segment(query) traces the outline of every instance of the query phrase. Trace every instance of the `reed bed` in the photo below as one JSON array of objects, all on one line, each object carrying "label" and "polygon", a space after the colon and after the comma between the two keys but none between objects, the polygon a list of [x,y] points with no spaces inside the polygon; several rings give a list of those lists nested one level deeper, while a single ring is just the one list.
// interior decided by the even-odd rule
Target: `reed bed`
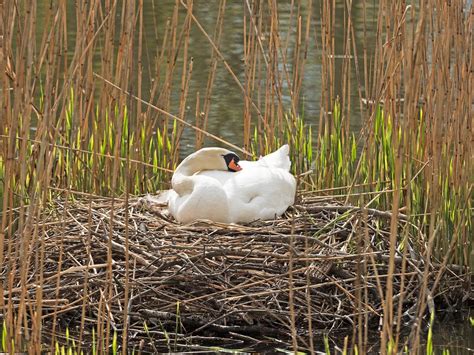
[{"label": "reed bed", "polygon": [[[186,0],[169,3],[113,0],[80,2],[54,1],[49,2],[0,0],[0,190],[1,202],[0,257],[0,291],[9,296],[0,302],[6,351],[13,351],[12,344],[40,353],[46,333],[63,323],[60,292],[91,288],[100,294],[80,298],[80,325],[95,324],[97,339],[108,352],[114,342],[114,328],[121,329],[121,347],[126,351],[131,318],[138,315],[132,289],[138,285],[136,274],[153,272],[135,260],[153,264],[157,254],[151,250],[159,238],[146,244],[144,234],[136,234],[136,227],[156,220],[178,240],[179,228],[173,222],[137,208],[133,197],[168,188],[171,175],[186,149],[209,145],[227,146],[249,160],[289,142],[293,167],[304,196],[328,196],[344,205],[324,210],[294,210],[295,216],[270,225],[249,226],[250,234],[230,228],[227,240],[222,226],[194,226],[196,235],[208,241],[211,228],[234,251],[233,239],[257,238],[257,227],[266,235],[271,227],[288,237],[288,228],[310,228],[304,235],[309,255],[325,253],[334,259],[334,267],[348,273],[329,287],[348,317],[335,319],[334,327],[354,324],[351,342],[362,350],[367,341],[369,315],[381,315],[380,350],[391,354],[399,350],[406,303],[416,298],[416,318],[409,347],[418,352],[424,316],[433,312],[431,299],[440,293],[448,300],[465,291],[458,305],[472,299],[473,235],[473,171],[474,145],[472,88],[474,8],[466,1],[331,1],[264,2],[252,0],[242,2],[239,60],[233,62],[235,38],[226,25],[236,6],[234,2],[219,1],[215,18],[210,18],[205,4]],[[299,310],[302,303],[302,279],[300,253],[281,254],[299,261],[281,266],[288,274],[275,305],[281,305],[281,322],[270,316],[268,326],[288,323],[293,351],[301,345],[300,338],[308,332],[307,349],[315,350],[310,335],[322,323],[318,299],[305,292],[307,328],[302,329]],[[232,94],[215,89],[222,80],[231,82],[239,99],[232,104],[235,116],[234,131],[226,139],[212,132],[214,104]],[[104,264],[104,268],[73,273],[82,280],[73,287],[61,273],[69,267]],[[187,265],[183,253],[180,266],[198,265],[203,270],[219,272],[222,265],[199,259]],[[326,215],[329,228],[343,228],[333,237],[315,232]],[[206,44],[196,50],[209,53],[208,58],[200,63],[193,57],[198,35]],[[445,288],[446,281],[463,277],[463,290]],[[262,253],[279,254],[272,244],[258,243]],[[375,296],[364,275],[377,275]],[[218,256],[228,266],[246,256],[233,255],[230,259]],[[84,259],[97,245],[103,245],[92,261]],[[354,292],[360,311],[349,311]],[[223,314],[233,319],[241,314],[226,308]],[[360,130],[353,132],[355,112],[360,118]],[[207,80],[194,80],[199,70],[206,73]],[[67,298],[65,312],[78,308]],[[308,103],[318,107],[317,113],[307,114]],[[105,200],[102,211],[97,198],[107,196],[115,199]],[[182,236],[194,233],[191,227],[183,227]],[[53,314],[52,329],[42,326]],[[258,292],[270,292],[270,286],[261,284]],[[290,318],[282,296],[287,291]],[[360,263],[340,253],[360,256]],[[115,280],[129,280],[122,290]],[[363,211],[386,211],[365,217]],[[320,236],[330,248],[325,250],[318,242]],[[59,247],[60,260],[49,255]],[[235,286],[243,286],[237,269]],[[168,328],[166,334],[185,334]],[[189,295],[189,288],[174,297]],[[72,202],[72,195],[86,200]],[[299,239],[289,240],[300,248]],[[334,307],[333,299],[323,306]],[[344,209],[356,205],[360,210]],[[383,255],[387,260],[371,259]]]},{"label": "reed bed", "polygon": [[[245,226],[220,224],[204,221],[182,226],[172,221],[163,207],[146,198],[124,200],[96,198],[70,201],[57,200],[46,206],[35,223],[46,232],[37,244],[44,244],[42,271],[36,262],[29,263],[29,280],[25,286],[4,290],[4,297],[10,300],[13,308],[19,307],[19,294],[24,291],[30,308],[38,305],[38,281],[41,277],[42,324],[45,329],[44,336],[54,339],[68,328],[77,349],[91,346],[93,328],[98,335],[108,319],[113,330],[120,336],[127,331],[128,347],[146,351],[174,351],[212,345],[239,347],[275,342],[289,342],[293,333],[301,349],[309,349],[309,337],[325,334],[329,331],[349,334],[358,317],[364,317],[367,327],[376,329],[382,313],[389,261],[390,212],[348,206],[310,194],[305,196],[282,218],[272,221],[257,221]],[[409,248],[410,256],[403,258],[401,251],[395,258],[396,267],[392,276],[395,299],[400,300],[404,322],[413,322],[423,274],[421,268],[426,266],[419,251],[420,235],[408,235],[401,242],[397,242],[396,250]],[[467,294],[463,286],[463,269],[455,265],[448,266],[433,262],[430,266],[433,275],[428,282],[431,288],[438,273],[444,272],[443,281],[432,295],[433,303],[451,305]],[[402,231],[409,223],[407,216],[401,216],[398,227]],[[114,280],[112,289],[105,281],[109,276]],[[95,346],[104,348],[105,344],[102,338]]]}]

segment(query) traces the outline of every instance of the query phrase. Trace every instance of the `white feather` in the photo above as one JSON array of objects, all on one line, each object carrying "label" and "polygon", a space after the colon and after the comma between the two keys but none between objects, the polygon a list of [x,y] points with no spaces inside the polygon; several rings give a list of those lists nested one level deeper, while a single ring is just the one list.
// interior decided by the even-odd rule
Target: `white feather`
[{"label": "white feather", "polygon": [[198,219],[206,219],[218,222],[236,223],[241,222],[249,222],[259,219],[272,219],[283,214],[288,207],[293,204],[296,190],[296,181],[289,171],[291,165],[288,145],[284,145],[276,151],[256,161],[239,161],[242,171],[236,172],[229,172],[223,158],[230,151],[220,148],[204,148],[188,156],[177,168],[172,179],[172,189],[169,193],[169,211],[180,223],[188,223]]}]

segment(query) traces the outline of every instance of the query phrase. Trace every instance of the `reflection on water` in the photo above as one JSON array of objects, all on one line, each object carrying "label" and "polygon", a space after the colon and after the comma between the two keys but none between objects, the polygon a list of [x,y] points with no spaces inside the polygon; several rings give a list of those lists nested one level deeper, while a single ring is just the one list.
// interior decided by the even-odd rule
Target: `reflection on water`
[{"label": "reflection on water", "polygon": [[[243,94],[223,65],[219,65],[213,93],[211,108],[209,115],[209,131],[236,144],[241,144],[243,133],[243,115],[244,105]],[[320,37],[321,25],[320,4],[317,0],[313,5],[313,19],[311,31],[312,40],[310,42],[301,93],[300,112],[304,112],[306,123],[317,126],[320,114],[321,96],[321,50]],[[244,83],[244,64],[242,60],[244,53],[243,23],[244,19],[244,2],[228,2],[225,17],[221,46],[221,50],[226,60],[240,81]],[[190,54],[194,60],[193,64],[194,68],[190,84],[188,110],[189,117],[193,117],[197,91],[204,94],[209,72],[209,60],[212,49],[208,41],[200,31],[194,27],[191,37]],[[213,32],[218,7],[211,3],[201,3],[194,7],[196,16],[209,33]],[[288,33],[292,34],[296,31],[294,20],[290,24],[290,2],[278,2],[279,10],[279,23],[282,39],[286,38]],[[354,130],[359,130],[361,123],[355,66],[352,65],[351,91],[353,111],[351,118],[351,124]],[[336,14],[335,53],[342,56],[344,43],[343,19],[344,15],[344,2],[337,2]],[[364,26],[361,6],[356,4],[353,8],[354,27],[358,53],[363,54],[363,44]],[[370,5],[367,9],[366,34],[367,50],[371,51],[375,42],[375,33],[374,29],[377,21],[377,9]],[[335,93],[341,96],[341,71],[336,69],[335,84]],[[193,133],[189,129],[185,135],[183,143],[192,147],[194,143]],[[286,109],[291,108],[288,96],[284,102]],[[287,56],[291,58],[293,54],[293,47],[290,46]],[[336,64],[340,66],[342,62],[342,57],[337,57]]]},{"label": "reflection on water", "polygon": [[[242,145],[243,129],[244,97],[241,90],[220,61],[217,69],[210,109],[208,131],[238,145]],[[306,123],[317,127],[319,119],[321,102],[321,24],[320,1],[314,1],[312,8],[312,21],[310,33],[310,40],[305,67],[299,110],[304,113]],[[160,50],[165,33],[166,23],[173,13],[175,1],[144,1],[143,72],[143,97],[146,101],[154,75],[156,54]],[[245,82],[244,51],[244,24],[245,2],[229,1],[226,6],[220,51],[241,83]],[[189,85],[186,118],[190,122],[194,122],[197,95],[204,97],[209,74],[212,48],[208,40],[194,23],[191,29],[189,47],[189,57],[193,57],[193,69]],[[370,53],[375,45],[375,27],[377,20],[377,10],[375,2],[369,2],[366,6],[365,32],[362,5],[353,4],[352,15],[358,55],[362,56],[364,48]],[[212,36],[215,26],[218,13],[217,2],[200,2],[193,5],[193,13],[206,31]],[[335,15],[336,13],[334,40],[336,57],[335,62],[336,68],[341,68],[344,49],[344,2],[337,1]],[[278,1],[280,36],[283,42],[289,34],[294,43],[296,30],[295,16],[290,17],[291,1]],[[361,124],[361,115],[359,107],[358,85],[364,85],[357,82],[354,62],[351,64],[351,125],[354,130],[358,130]],[[72,58],[75,42],[76,19],[74,2],[67,2],[69,39],[69,54]],[[178,114],[182,65],[179,55],[172,98],[171,113]],[[182,143],[185,152],[194,150],[194,132],[186,127]],[[335,69],[335,94],[341,96],[342,76],[341,70]],[[38,18],[40,23],[47,12],[47,2],[39,2],[38,7]],[[294,44],[290,42],[286,58],[293,58]],[[290,98],[283,96],[283,102],[286,109],[290,108]],[[187,11],[181,7],[179,19],[182,23]],[[96,63],[100,63],[100,46],[96,46]],[[307,16],[307,5],[303,2],[301,6],[302,15]],[[291,71],[291,59],[286,70]],[[360,60],[359,69],[363,69]],[[285,79],[282,84],[286,86]],[[368,45],[363,45],[364,40]]]},{"label": "reflection on water", "polygon": [[[474,309],[466,309],[461,312],[451,313],[445,312],[436,314],[435,321],[433,327],[433,346],[434,354],[438,354],[461,355],[474,353],[474,326],[470,325],[469,317],[474,317]],[[342,353],[342,349],[345,335],[350,338],[351,334],[340,334],[336,331],[329,334],[329,346],[332,355]],[[379,333],[375,330],[369,334],[369,340],[365,350],[369,354],[377,354],[382,353],[380,345]],[[418,353],[422,354],[426,354],[426,342],[429,324],[426,318],[423,322],[422,336]],[[313,339],[315,350],[321,354],[326,354],[323,336],[318,335]],[[274,353],[276,348],[282,346],[277,342],[262,345],[256,349],[263,353]],[[407,325],[401,329],[401,335],[399,340],[400,344],[406,343],[412,329],[410,325]],[[354,353],[354,349],[349,349],[348,353]],[[408,346],[408,354],[412,353]],[[250,354],[255,352],[250,351],[246,353]],[[292,349],[286,349],[288,352]]]},{"label": "reflection on water", "polygon": [[474,317],[474,309],[470,310],[464,310],[464,312],[439,314],[433,328],[433,341],[435,349],[438,349],[437,353],[445,349],[449,349],[451,354],[474,354],[474,326],[470,325],[469,317]]}]

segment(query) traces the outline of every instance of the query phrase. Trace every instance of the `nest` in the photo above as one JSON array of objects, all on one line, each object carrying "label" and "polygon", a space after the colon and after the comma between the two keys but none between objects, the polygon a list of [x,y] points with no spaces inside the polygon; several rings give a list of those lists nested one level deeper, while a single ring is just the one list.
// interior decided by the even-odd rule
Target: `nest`
[{"label": "nest", "polygon": [[[170,349],[170,342],[188,348],[195,344],[218,344],[222,346],[238,346],[263,339],[288,339],[292,336],[302,344],[317,331],[349,330],[359,318],[370,324],[381,316],[387,278],[390,242],[389,224],[391,213],[345,206],[310,195],[306,195],[280,219],[243,225],[229,225],[202,221],[189,225],[179,225],[169,217],[164,209],[143,198],[123,199],[93,199],[69,201],[57,200],[43,212],[38,225],[44,233],[37,243],[37,250],[44,248],[43,267],[30,260],[29,279],[37,281],[42,268],[43,329],[58,332],[68,327],[71,334],[81,334],[82,342],[90,339],[93,327],[100,335],[107,325],[121,333],[125,324],[128,342],[151,350]],[[423,249],[412,241],[423,242],[419,235],[404,240],[405,258],[396,254],[393,286],[395,303],[402,299],[405,316],[413,315],[422,282],[423,258],[414,251]],[[448,284],[451,295],[462,291],[461,269],[446,274],[438,290]],[[38,296],[32,280],[27,292],[30,300]],[[400,214],[399,227],[406,227],[407,219]],[[440,270],[440,265],[432,264],[432,271]],[[5,297],[20,290],[5,291]],[[402,281],[404,293],[399,297]]]}]

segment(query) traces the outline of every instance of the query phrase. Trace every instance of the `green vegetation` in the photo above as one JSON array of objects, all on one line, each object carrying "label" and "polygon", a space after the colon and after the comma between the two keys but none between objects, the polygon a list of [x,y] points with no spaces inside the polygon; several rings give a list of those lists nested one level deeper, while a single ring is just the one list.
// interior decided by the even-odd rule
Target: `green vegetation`
[{"label": "green vegetation", "polygon": [[430,316],[430,320],[427,338],[426,350],[426,354],[428,355],[432,355],[434,354],[433,345],[433,330],[432,330],[434,322],[434,312],[432,312]]},{"label": "green vegetation", "polygon": [[[2,333],[1,346],[0,351],[5,352],[6,352],[9,346],[7,344],[9,340],[7,336],[7,332],[6,325],[5,321],[3,321],[2,328]],[[13,339],[10,345],[10,347],[12,350],[13,353],[15,349]]]}]

